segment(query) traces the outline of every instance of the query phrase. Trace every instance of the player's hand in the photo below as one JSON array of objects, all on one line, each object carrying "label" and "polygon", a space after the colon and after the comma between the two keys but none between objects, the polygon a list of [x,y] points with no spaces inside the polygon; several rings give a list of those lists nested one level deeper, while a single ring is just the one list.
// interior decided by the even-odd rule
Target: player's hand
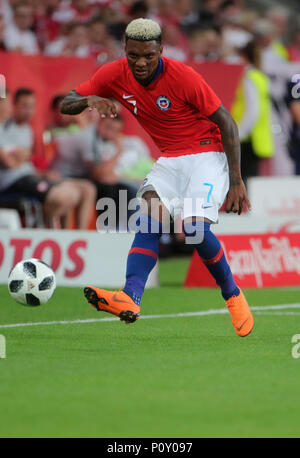
[{"label": "player's hand", "polygon": [[115,104],[110,100],[105,98],[103,98],[96,96],[88,96],[87,100],[88,106],[91,110],[95,108],[98,112],[100,116],[100,118],[115,118],[117,115],[117,108]]},{"label": "player's hand", "polygon": [[251,204],[248,198],[246,189],[244,184],[242,180],[241,180],[239,184],[231,184],[227,195],[226,210],[226,212],[229,213],[231,212],[241,214],[243,209],[244,204],[245,202],[249,210],[251,210]]}]

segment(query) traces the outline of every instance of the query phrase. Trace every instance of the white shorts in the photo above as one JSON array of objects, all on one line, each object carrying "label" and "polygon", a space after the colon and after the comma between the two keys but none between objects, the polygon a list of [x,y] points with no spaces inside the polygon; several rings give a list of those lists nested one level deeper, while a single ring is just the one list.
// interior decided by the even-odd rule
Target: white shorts
[{"label": "white shorts", "polygon": [[165,204],[171,215],[175,219],[180,215],[183,220],[188,217],[195,216],[204,217],[214,222],[218,222],[218,212],[226,197],[229,187],[229,170],[227,160],[225,153],[217,152],[207,152],[197,154],[187,155],[176,157],[160,157],[154,165],[152,169],[145,179],[137,193],[137,197],[142,197],[145,192],[150,190],[154,190]]}]

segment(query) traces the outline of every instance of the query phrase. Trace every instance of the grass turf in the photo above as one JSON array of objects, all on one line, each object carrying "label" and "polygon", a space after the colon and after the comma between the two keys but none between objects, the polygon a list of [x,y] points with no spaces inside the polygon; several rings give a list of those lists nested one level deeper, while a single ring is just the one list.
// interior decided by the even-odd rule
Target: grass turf
[{"label": "grass turf", "polygon": [[[242,339],[235,335],[228,315],[216,315],[142,320],[131,326],[118,322],[109,322],[12,328],[0,328],[0,333],[6,336],[7,359],[0,359],[0,382],[1,404],[0,437],[264,437],[299,437],[300,403],[300,359],[291,358],[291,336],[300,333],[300,321],[298,315],[279,315],[266,311],[264,315],[256,314],[255,329],[249,337]],[[143,301],[143,314],[160,314],[196,311],[223,307],[223,302],[217,289],[183,289],[181,286],[188,263],[186,259],[160,262],[161,288],[146,291]],[[103,317],[86,304],[81,290],[74,288],[58,288],[53,299],[46,305],[35,308],[22,307],[9,298],[6,286],[0,286],[1,324],[41,321],[85,319]],[[299,289],[278,289],[245,291],[252,305],[266,305],[299,302]]]}]

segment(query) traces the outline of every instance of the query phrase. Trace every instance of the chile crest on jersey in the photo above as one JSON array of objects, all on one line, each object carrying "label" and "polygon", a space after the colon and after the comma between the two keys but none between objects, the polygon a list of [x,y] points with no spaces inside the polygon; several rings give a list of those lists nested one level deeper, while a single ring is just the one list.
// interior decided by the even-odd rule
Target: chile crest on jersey
[{"label": "chile crest on jersey", "polygon": [[156,104],[159,109],[163,111],[165,111],[169,109],[171,105],[171,102],[169,98],[165,96],[159,96],[156,101]]}]

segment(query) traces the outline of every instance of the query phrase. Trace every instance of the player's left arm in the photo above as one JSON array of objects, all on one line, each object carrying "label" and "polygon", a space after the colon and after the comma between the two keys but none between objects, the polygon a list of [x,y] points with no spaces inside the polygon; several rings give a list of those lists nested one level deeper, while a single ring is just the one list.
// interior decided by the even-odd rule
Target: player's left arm
[{"label": "player's left arm", "polygon": [[245,202],[249,210],[251,209],[251,205],[247,195],[246,189],[241,176],[240,163],[240,144],[238,128],[234,120],[226,108],[222,104],[213,114],[209,116],[209,119],[216,124],[219,128],[225,153],[227,157],[229,168],[230,185],[227,197],[226,210],[227,213],[231,212],[241,214]]}]

